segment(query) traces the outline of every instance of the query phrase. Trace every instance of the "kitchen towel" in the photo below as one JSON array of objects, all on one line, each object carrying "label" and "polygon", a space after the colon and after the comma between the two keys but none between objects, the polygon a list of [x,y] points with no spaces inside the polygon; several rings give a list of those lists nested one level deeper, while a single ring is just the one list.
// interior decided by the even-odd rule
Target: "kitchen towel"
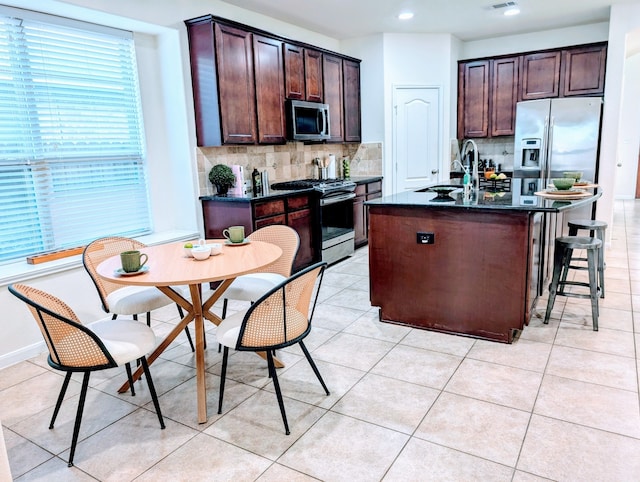
[{"label": "kitchen towel", "polygon": [[335,155],[331,154],[329,156],[329,163],[328,167],[327,174],[328,179],[334,179],[338,176],[336,176],[336,172]]}]

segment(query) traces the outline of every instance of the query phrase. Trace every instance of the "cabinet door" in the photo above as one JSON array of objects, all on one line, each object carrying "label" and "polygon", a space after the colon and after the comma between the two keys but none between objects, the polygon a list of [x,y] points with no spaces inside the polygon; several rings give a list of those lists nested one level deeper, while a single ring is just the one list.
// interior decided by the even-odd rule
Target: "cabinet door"
[{"label": "cabinet door", "polygon": [[367,233],[366,210],[364,203],[366,196],[357,196],[354,200],[353,206],[354,234],[354,244],[356,248],[361,246],[367,243]]},{"label": "cabinet door", "polygon": [[306,48],[304,49],[305,69],[305,97],[307,101],[318,102],[323,102],[324,98],[323,91],[323,86],[322,53],[311,49]]},{"label": "cabinet door", "polygon": [[559,50],[550,52],[529,54],[523,56],[522,81],[522,85],[521,100],[531,100],[545,98],[559,97],[559,84],[561,53]]},{"label": "cabinet door", "polygon": [[284,73],[282,55],[282,42],[266,37],[253,34],[253,48],[255,71],[255,82],[258,138],[259,143],[275,144],[286,142],[285,106],[284,81]]},{"label": "cabinet door", "polygon": [[491,136],[515,135],[515,119],[516,105],[518,98],[518,88],[520,57],[497,59],[492,61],[491,77]]},{"label": "cabinet door", "polygon": [[345,142],[361,142],[361,104],[360,81],[360,63],[345,59],[343,62],[343,74],[344,80],[343,84],[344,96],[344,138]]},{"label": "cabinet door", "polygon": [[304,48],[291,44],[284,44],[285,87],[285,96],[290,99],[305,100],[305,81],[304,58]]},{"label": "cabinet door", "polygon": [[218,146],[222,144],[221,135],[217,78],[214,45],[214,33],[213,24],[209,21],[187,23],[189,43],[192,85],[194,103],[197,146]]},{"label": "cabinet door", "polygon": [[313,242],[313,214],[311,209],[304,209],[297,211],[289,212],[287,216],[287,223],[291,228],[295,229],[299,236],[300,240],[299,248],[294,261],[294,272],[303,267],[310,265],[315,261],[315,250]]},{"label": "cabinet door", "polygon": [[489,60],[460,63],[459,68],[459,90],[458,113],[458,138],[472,138],[487,137],[489,133]]},{"label": "cabinet door", "polygon": [[255,85],[252,49],[252,33],[222,24],[215,24],[216,55],[217,59],[222,137],[223,143],[240,144],[256,144]]},{"label": "cabinet door", "polygon": [[603,95],[604,89],[606,55],[607,45],[599,45],[562,50],[562,73],[561,84],[562,96],[589,95]]},{"label": "cabinet door", "polygon": [[329,105],[330,121],[330,137],[329,142],[344,142],[343,109],[343,77],[342,60],[341,58],[324,54],[323,57],[323,86],[325,103]]}]

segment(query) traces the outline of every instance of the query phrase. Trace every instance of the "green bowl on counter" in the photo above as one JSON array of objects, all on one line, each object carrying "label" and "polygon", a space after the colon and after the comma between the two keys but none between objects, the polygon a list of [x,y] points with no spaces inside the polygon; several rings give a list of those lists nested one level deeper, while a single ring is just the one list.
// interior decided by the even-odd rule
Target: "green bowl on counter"
[{"label": "green bowl on counter", "polygon": [[576,181],[575,178],[571,177],[567,177],[563,178],[553,179],[553,183],[554,187],[558,190],[567,190],[571,189]]},{"label": "green bowl on counter", "polygon": [[563,177],[566,178],[573,178],[577,183],[582,177],[583,173],[579,171],[566,171],[568,172],[563,172]]}]

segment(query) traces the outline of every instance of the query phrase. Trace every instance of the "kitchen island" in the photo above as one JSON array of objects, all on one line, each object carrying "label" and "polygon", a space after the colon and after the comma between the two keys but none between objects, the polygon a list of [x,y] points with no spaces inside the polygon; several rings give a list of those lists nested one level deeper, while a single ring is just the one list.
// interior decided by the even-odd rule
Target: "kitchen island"
[{"label": "kitchen island", "polygon": [[380,321],[510,343],[516,330],[521,330],[530,320],[538,298],[544,291],[552,270],[553,241],[563,231],[565,214],[575,209],[591,204],[602,195],[589,192],[580,199],[550,199],[533,194],[540,191],[542,181],[529,179],[511,179],[508,190],[492,189],[475,191],[472,201],[464,201],[461,189],[454,191],[446,198],[428,190],[401,193],[366,202],[369,209],[369,245],[370,297],[372,305],[379,307]]}]

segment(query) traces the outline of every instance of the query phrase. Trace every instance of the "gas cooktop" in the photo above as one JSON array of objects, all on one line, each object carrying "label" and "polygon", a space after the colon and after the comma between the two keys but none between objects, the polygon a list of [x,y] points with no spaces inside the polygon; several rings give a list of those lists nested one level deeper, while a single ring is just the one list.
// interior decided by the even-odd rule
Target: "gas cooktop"
[{"label": "gas cooktop", "polygon": [[354,191],[356,184],[352,181],[341,179],[302,179],[275,183],[271,185],[271,189],[276,190],[299,190],[311,188],[321,192],[336,191]]}]

